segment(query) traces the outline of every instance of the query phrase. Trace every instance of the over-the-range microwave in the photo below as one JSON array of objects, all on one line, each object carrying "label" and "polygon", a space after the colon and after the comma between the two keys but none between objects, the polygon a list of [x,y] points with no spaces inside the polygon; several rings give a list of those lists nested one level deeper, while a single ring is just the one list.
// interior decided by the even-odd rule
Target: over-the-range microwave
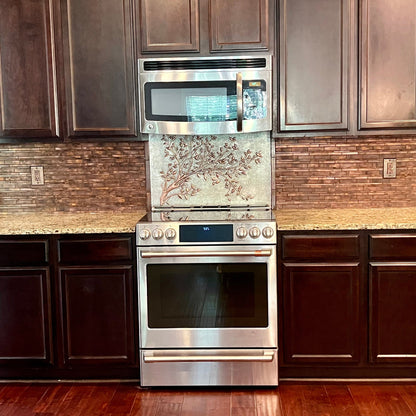
[{"label": "over-the-range microwave", "polygon": [[257,55],[255,56],[232,56],[189,58],[147,58],[139,59],[140,128],[141,133],[182,135],[227,134],[267,131],[272,129],[272,60],[270,55]]}]

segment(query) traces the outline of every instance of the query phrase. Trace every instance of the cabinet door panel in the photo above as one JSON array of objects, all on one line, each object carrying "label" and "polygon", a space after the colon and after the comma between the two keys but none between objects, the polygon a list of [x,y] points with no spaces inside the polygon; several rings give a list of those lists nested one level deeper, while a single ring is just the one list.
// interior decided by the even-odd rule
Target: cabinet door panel
[{"label": "cabinet door panel", "polygon": [[269,33],[269,0],[210,0],[210,46],[211,51],[241,50],[260,49],[268,49],[269,43],[268,35]]},{"label": "cabinet door panel", "polygon": [[298,264],[284,263],[283,268],[283,335],[284,363],[330,363],[357,362],[359,358],[359,268],[358,264]]},{"label": "cabinet door panel", "polygon": [[361,113],[360,128],[416,127],[416,3],[412,0],[398,0],[393,2],[389,0],[363,0],[361,14]]},{"label": "cabinet door panel", "polygon": [[185,51],[199,51],[199,15],[198,0],[140,0],[140,18],[141,40],[142,52],[162,52]]},{"label": "cabinet door panel", "polygon": [[56,138],[58,134],[58,117],[56,108],[57,92],[55,70],[53,59],[54,37],[52,26],[52,1],[46,0],[33,1],[17,0],[5,0],[1,2],[0,13],[0,105],[1,112],[0,123],[0,137],[43,137]]},{"label": "cabinet door panel", "polygon": [[133,315],[132,266],[119,266],[102,268],[95,267],[81,268],[60,268],[61,296],[61,306],[63,317],[64,346],[65,352],[65,364],[69,365],[86,364],[98,365],[115,363],[128,365],[135,362],[135,348],[133,324],[135,320]]},{"label": "cabinet door panel", "polygon": [[36,365],[45,365],[51,363],[51,348],[50,297],[48,269],[44,268],[36,269],[0,269],[0,363],[9,364],[26,361]]},{"label": "cabinet door panel", "polygon": [[371,361],[378,363],[388,363],[397,362],[416,364],[416,263],[406,264],[371,263],[370,268],[370,343]]},{"label": "cabinet door panel", "polygon": [[348,129],[348,98],[350,26],[350,0],[280,0],[280,130],[285,131],[343,130]]},{"label": "cabinet door panel", "polygon": [[136,136],[136,107],[134,70],[135,66],[132,32],[132,9],[131,0],[114,1],[110,0],[62,0],[64,15],[64,58],[69,136],[103,136],[107,137]]}]

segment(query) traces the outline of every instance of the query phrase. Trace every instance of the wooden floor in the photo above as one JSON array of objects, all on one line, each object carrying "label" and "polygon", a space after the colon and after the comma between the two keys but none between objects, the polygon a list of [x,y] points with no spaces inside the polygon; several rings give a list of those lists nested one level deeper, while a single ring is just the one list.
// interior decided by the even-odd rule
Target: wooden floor
[{"label": "wooden floor", "polygon": [[0,416],[48,416],[57,415],[61,416],[78,415],[92,416],[101,415],[116,416],[127,415],[168,416],[172,415],[191,416],[205,415],[209,416],[242,415],[271,416],[338,416],[403,415],[416,416],[416,384],[282,384],[276,389],[195,389],[191,390],[177,389],[141,389],[135,385],[127,384],[0,384]]}]

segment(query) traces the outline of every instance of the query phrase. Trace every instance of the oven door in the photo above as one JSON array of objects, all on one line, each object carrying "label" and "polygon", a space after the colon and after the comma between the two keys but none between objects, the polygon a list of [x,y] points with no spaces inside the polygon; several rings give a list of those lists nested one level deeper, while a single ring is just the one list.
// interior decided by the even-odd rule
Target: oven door
[{"label": "oven door", "polygon": [[140,344],[141,349],[156,348],[277,348],[276,251],[275,246],[259,246],[155,247],[138,248]]}]

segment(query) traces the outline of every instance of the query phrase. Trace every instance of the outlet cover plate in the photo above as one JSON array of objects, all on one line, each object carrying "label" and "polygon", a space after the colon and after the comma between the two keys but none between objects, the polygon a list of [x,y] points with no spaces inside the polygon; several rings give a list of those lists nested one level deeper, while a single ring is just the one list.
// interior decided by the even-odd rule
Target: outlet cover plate
[{"label": "outlet cover plate", "polygon": [[44,181],[43,166],[32,166],[31,169],[31,181],[32,185],[38,186],[40,185],[44,185]]},{"label": "outlet cover plate", "polygon": [[385,158],[384,161],[383,174],[383,178],[396,178],[396,159],[394,158]]}]

